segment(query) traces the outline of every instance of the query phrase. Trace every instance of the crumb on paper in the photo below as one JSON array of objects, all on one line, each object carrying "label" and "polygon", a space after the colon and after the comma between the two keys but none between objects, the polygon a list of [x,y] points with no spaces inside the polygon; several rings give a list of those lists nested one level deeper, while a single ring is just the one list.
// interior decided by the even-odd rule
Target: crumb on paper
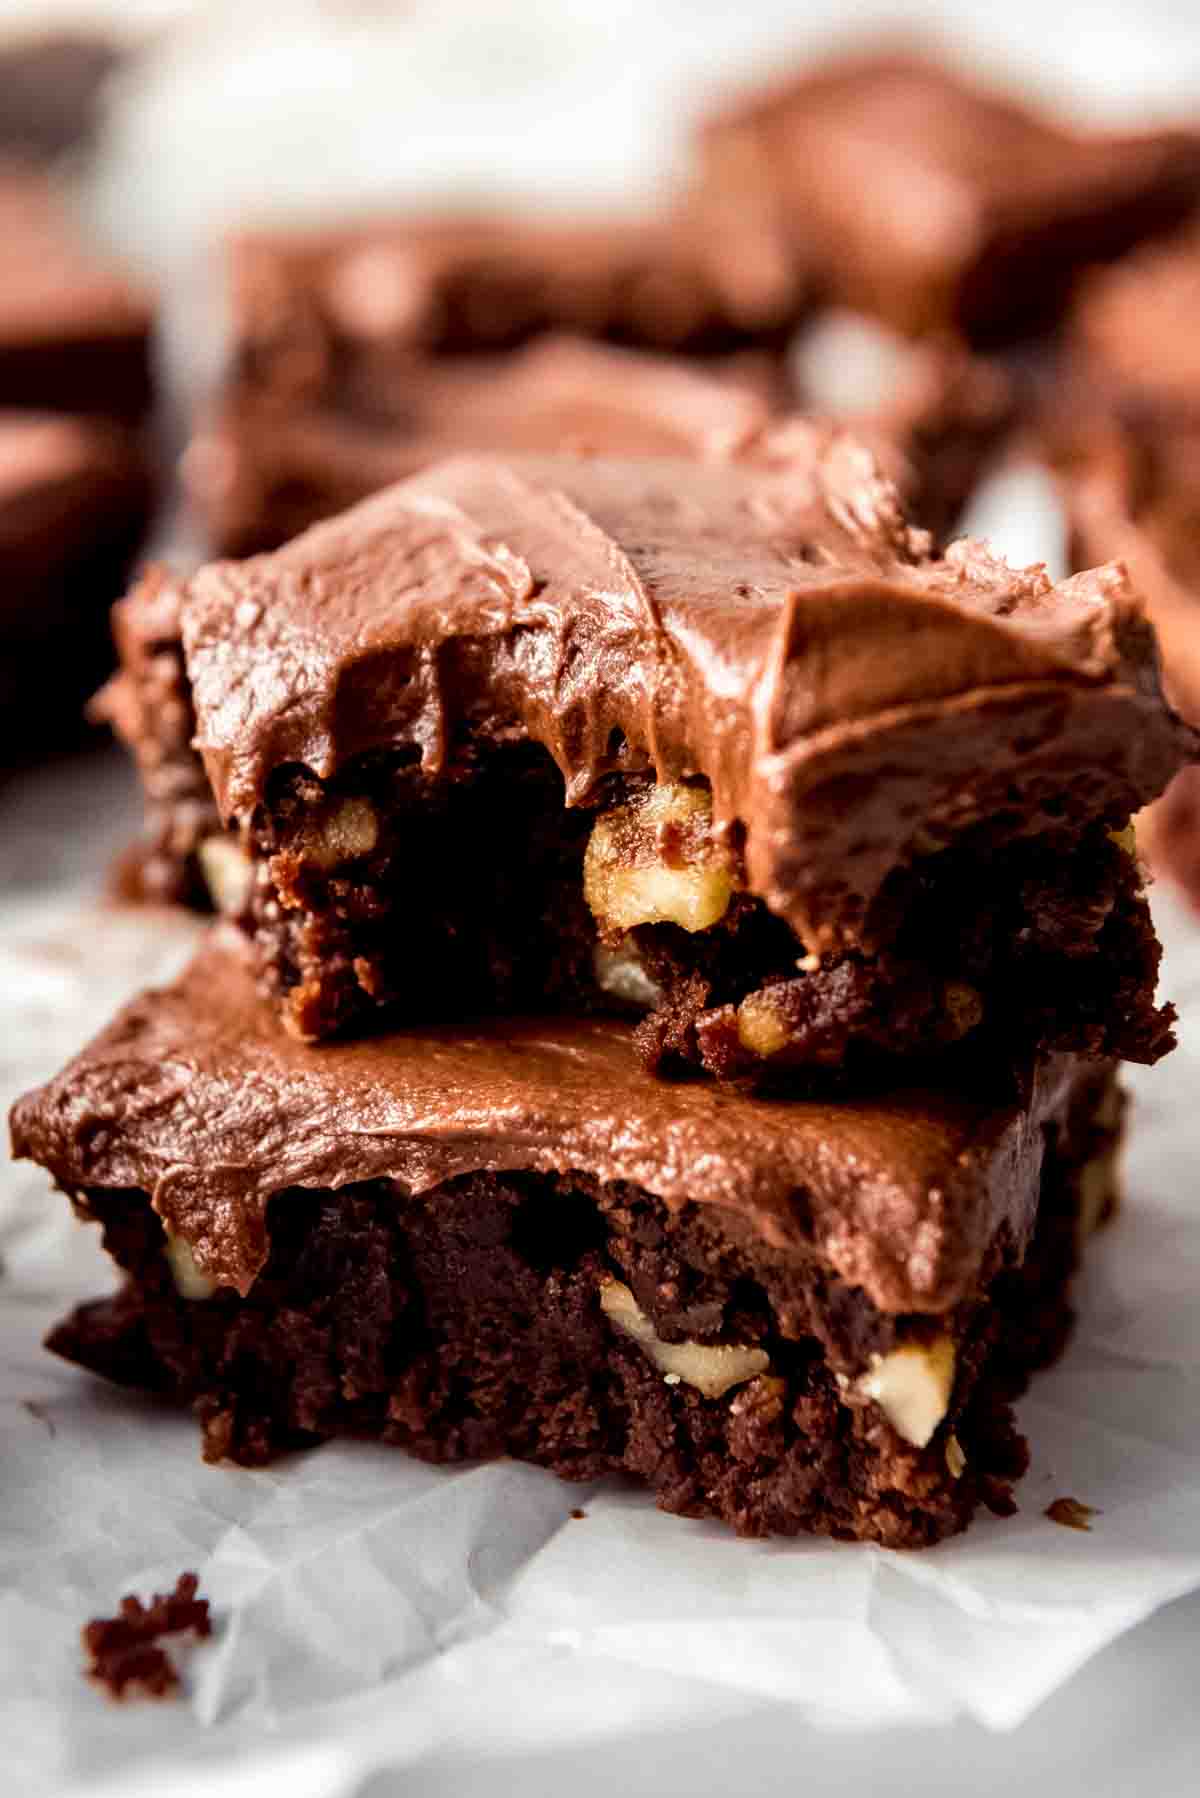
[{"label": "crumb on paper", "polygon": [[573,1520],[582,1520],[586,1518],[586,1510],[576,1507],[571,1510],[570,1515]]},{"label": "crumb on paper", "polygon": [[181,1574],[172,1593],[154,1595],[147,1605],[131,1594],[121,1599],[117,1616],[90,1620],[80,1633],[88,1663],[84,1675],[116,1701],[138,1696],[159,1699],[175,1696],[179,1688],[179,1675],[173,1663],[159,1643],[162,1637],[192,1631],[200,1640],[212,1634],[208,1600],[198,1597],[198,1576],[190,1571]]},{"label": "crumb on paper", "polygon": [[1091,1528],[1090,1518],[1099,1514],[1095,1508],[1068,1495],[1055,1499],[1046,1509],[1045,1516],[1057,1524],[1071,1529],[1088,1532]]}]

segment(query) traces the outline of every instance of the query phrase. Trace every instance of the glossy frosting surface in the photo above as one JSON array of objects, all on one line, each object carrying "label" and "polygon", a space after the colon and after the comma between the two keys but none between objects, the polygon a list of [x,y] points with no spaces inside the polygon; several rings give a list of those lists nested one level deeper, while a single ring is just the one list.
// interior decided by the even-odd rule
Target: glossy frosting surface
[{"label": "glossy frosting surface", "polygon": [[522,1169],[634,1182],[675,1208],[691,1201],[737,1213],[781,1254],[815,1255],[887,1311],[941,1311],[970,1288],[987,1244],[1003,1221],[1023,1241],[1036,1207],[1045,1120],[1067,1102],[1073,1081],[1096,1075],[1065,1059],[1049,1063],[1030,1084],[1026,1103],[986,1104],[942,1092],[904,1091],[860,1102],[765,1101],[720,1091],[707,1083],[673,1084],[647,1079],[634,1057],[627,1025],[609,1019],[489,1020],[310,1048],[295,1042],[260,999],[231,934],[221,927],[175,986],[137,998],[56,1080],[19,1102],[13,1113],[14,1149],[41,1162],[68,1191],[97,1186],[146,1190],[169,1227],[187,1238],[202,1269],[224,1283],[247,1289],[265,1257],[265,1211],[271,1196],[292,1187],[331,1188],[382,1177],[397,1182],[397,1201],[469,1171]]}]

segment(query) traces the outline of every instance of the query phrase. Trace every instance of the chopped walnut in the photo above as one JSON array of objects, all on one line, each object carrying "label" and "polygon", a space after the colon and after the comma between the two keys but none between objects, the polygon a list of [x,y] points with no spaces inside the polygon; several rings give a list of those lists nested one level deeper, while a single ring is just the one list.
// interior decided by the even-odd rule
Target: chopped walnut
[{"label": "chopped walnut", "polygon": [[303,847],[305,859],[326,871],[369,854],[376,848],[379,838],[378,818],[370,801],[361,796],[351,796],[332,803],[306,829]]},{"label": "chopped walnut", "polygon": [[638,1344],[671,1385],[684,1381],[709,1398],[719,1398],[732,1388],[769,1371],[769,1358],[763,1349],[743,1345],[705,1344],[691,1340],[674,1344],[661,1341],[650,1318],[642,1310],[628,1286],[614,1279],[606,1279],[601,1286],[600,1306],[617,1328]]},{"label": "chopped walnut", "polygon": [[691,933],[708,929],[724,915],[735,892],[731,866],[711,835],[711,797],[706,789],[679,784],[652,787],[646,794],[600,815],[592,831],[584,859],[584,889],[586,900],[601,929],[610,935],[644,924],[671,922]]},{"label": "chopped walnut", "polygon": [[202,1301],[211,1298],[217,1290],[218,1283],[197,1265],[190,1243],[183,1237],[167,1229],[164,1251],[179,1296],[190,1301]]},{"label": "chopped walnut", "polygon": [[856,1394],[877,1404],[899,1436],[916,1447],[926,1447],[947,1412],[954,1383],[956,1357],[953,1341],[945,1334],[930,1342],[908,1342],[883,1355],[873,1355],[869,1370],[855,1382]]}]

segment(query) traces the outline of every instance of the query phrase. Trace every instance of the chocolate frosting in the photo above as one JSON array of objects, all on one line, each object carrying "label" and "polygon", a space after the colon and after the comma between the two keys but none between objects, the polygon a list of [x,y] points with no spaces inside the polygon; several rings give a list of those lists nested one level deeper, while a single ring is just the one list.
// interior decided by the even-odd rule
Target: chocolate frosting
[{"label": "chocolate frosting", "polygon": [[568,804],[586,803],[613,768],[651,766],[661,781],[704,775],[712,784],[715,824],[742,840],[748,886],[818,951],[860,938],[869,904],[896,865],[997,811],[1026,806],[1025,828],[1042,827],[1041,799],[1068,791],[1097,817],[1129,813],[1160,790],[1195,743],[1162,702],[1152,635],[1122,570],[1110,566],[1053,587],[1042,569],[1010,570],[979,543],[961,541],[936,558],[863,446],[842,434],[794,424],[776,467],[576,458],[463,458],[443,463],[264,557],[202,569],[183,589],[182,628],[201,749],[222,815],[248,821],[278,766],[300,764],[327,780],[362,752],[414,745],[431,773],[443,767],[458,727],[481,711],[517,724],[549,750],[564,775]]},{"label": "chocolate frosting", "polygon": [[1033,1225],[1046,1121],[1066,1104],[1074,1081],[1096,1073],[1064,1058],[1047,1064],[1030,1083],[1028,1103],[986,1104],[942,1092],[909,1091],[860,1102],[765,1101],[717,1091],[710,1085],[648,1081],[635,1059],[627,1025],[603,1019],[500,1020],[412,1030],[313,1050],[295,1042],[261,999],[229,927],[220,927],[176,985],[138,998],[57,1079],[18,1102],[12,1114],[14,1154],[39,1161],[66,1190],[144,1189],[167,1225],[189,1241],[199,1266],[219,1282],[247,1291],[266,1256],[266,1207],[274,1194],[382,1178],[396,1182],[398,1200],[470,1171],[530,1170],[634,1182],[676,1209],[691,1201],[738,1214],[782,1254],[815,1255],[887,1312],[942,1312],[969,1290],[987,1245],[1005,1222],[1022,1243]]}]

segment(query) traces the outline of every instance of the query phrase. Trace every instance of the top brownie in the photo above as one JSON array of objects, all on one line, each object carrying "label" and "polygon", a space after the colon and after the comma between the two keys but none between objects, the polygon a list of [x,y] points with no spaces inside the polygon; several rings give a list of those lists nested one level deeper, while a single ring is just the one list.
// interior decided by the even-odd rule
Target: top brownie
[{"label": "top brownie", "polygon": [[799,312],[805,284],[786,258],[756,232],[752,241],[736,228],[718,241],[682,213],[662,220],[553,223],[502,217],[455,217],[378,220],[342,230],[246,232],[230,248],[231,300],[239,379],[254,387],[298,399],[321,399],[367,415],[403,410],[406,358],[438,353],[505,349],[551,329],[648,348],[701,350],[724,349],[772,335]]},{"label": "top brownie", "polygon": [[651,1006],[641,1043],[651,1065],[700,1064],[721,1075],[847,1068],[863,1057],[935,1053],[966,1038],[1152,1059],[1169,1044],[1169,1016],[1152,1005],[1157,952],[1129,845],[1113,836],[1193,751],[1193,739],[1161,700],[1153,636],[1118,567],[1053,587],[1041,569],[1012,570],[975,542],[935,555],[861,445],[838,433],[796,427],[791,462],[775,468],[559,457],[453,459],[388,490],[269,556],[203,569],[176,594],[196,733],[221,816],[239,826],[253,865],[243,906],[265,976],[297,1033],[316,1038],[391,1014],[519,1007],[525,997],[572,1008],[619,999]]},{"label": "top brownie", "polygon": [[707,183],[718,192],[771,192],[776,229],[829,293],[915,333],[949,323],[976,337],[1003,337],[1052,317],[1082,266],[1117,255],[1147,235],[1169,228],[1195,210],[1200,193],[1200,137],[1180,130],[1118,135],[1080,132],[967,82],[939,64],[913,55],[883,54],[837,62],[750,99],[709,122],[700,142]]}]

